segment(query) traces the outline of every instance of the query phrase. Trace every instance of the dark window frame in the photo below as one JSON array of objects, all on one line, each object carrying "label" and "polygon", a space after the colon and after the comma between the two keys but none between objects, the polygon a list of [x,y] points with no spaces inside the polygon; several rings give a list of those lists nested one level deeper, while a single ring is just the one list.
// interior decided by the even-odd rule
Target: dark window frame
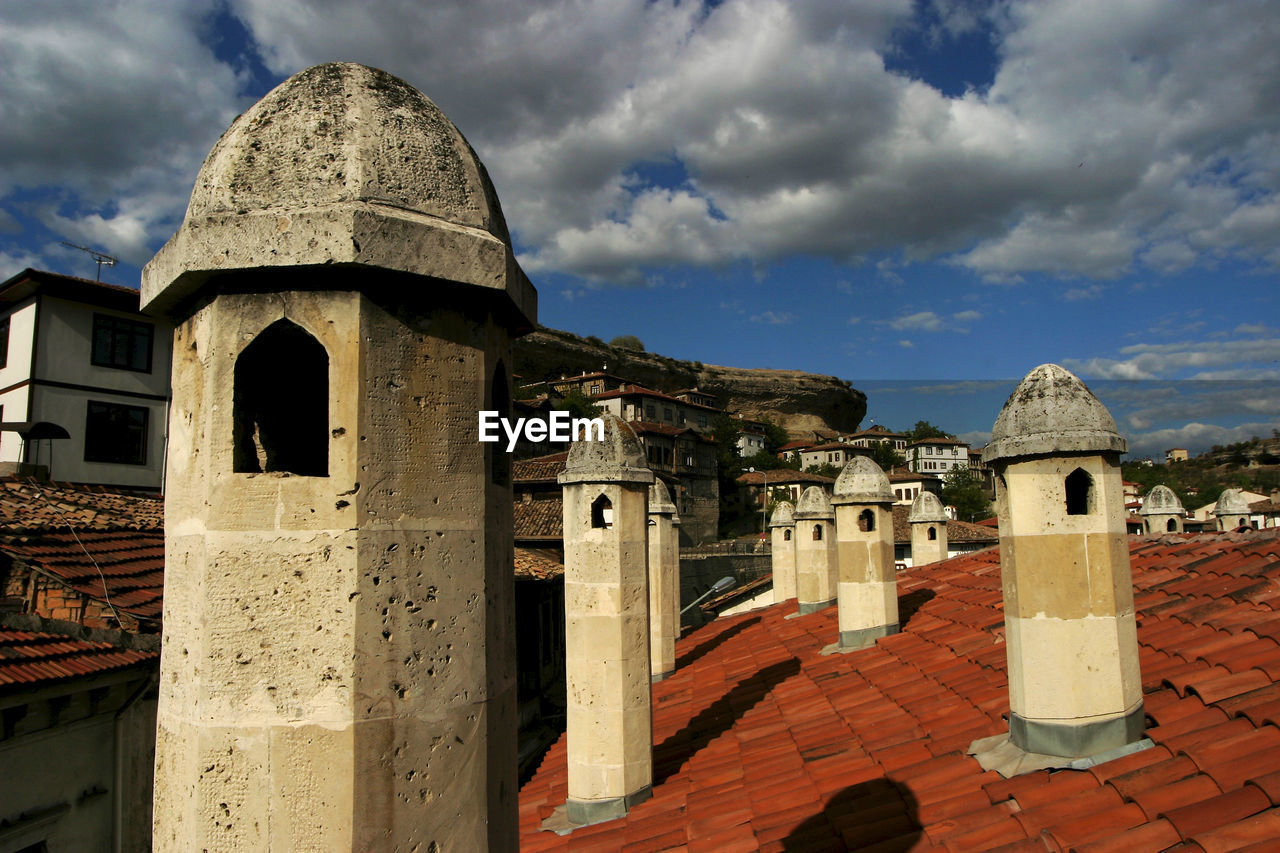
[{"label": "dark window frame", "polygon": [[[148,407],[94,400],[88,400],[86,407],[86,421],[83,458],[85,462],[146,466],[150,427],[150,411]],[[98,442],[106,441],[111,447],[118,447],[120,442],[101,438],[100,418],[110,418],[113,409],[117,415],[141,413],[140,439],[137,443],[137,454],[130,454],[126,459],[122,453],[102,452]],[[95,420],[95,407],[99,409]],[[125,430],[129,429],[131,425],[125,424]]]},{"label": "dark window frame", "polygon": [[12,314],[0,318],[0,369],[7,367],[7,359],[9,350]]},{"label": "dark window frame", "polygon": [[[148,374],[152,372],[154,352],[155,326],[151,323],[94,312],[90,351],[91,363],[96,366]],[[135,341],[145,335],[145,366],[139,366]],[[104,336],[111,336],[106,345],[106,355],[100,356],[100,339]]]}]

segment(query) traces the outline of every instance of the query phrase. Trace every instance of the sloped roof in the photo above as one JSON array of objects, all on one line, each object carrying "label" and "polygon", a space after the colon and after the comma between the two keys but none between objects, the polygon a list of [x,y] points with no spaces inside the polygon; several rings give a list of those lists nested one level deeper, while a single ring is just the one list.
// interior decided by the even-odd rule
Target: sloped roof
[{"label": "sloped roof", "polygon": [[762,471],[746,472],[739,476],[735,481],[740,485],[746,486],[750,485],[763,486],[767,477],[768,482],[773,485],[779,485],[798,483],[822,484],[829,485],[834,484],[835,478],[825,476],[810,472],[800,471],[794,471],[787,469],[777,469],[766,472]]},{"label": "sloped roof", "polygon": [[514,552],[515,576],[517,580],[550,580],[564,575],[564,565],[557,559],[558,555],[551,551],[540,549],[528,549],[516,547]]},{"label": "sloped roof", "polygon": [[1266,850],[1280,835],[1280,571],[1280,536],[1268,531],[1246,534],[1130,538],[1148,736],[1157,746],[1086,770],[1042,771],[1006,780],[981,768],[965,749],[978,738],[1007,731],[1008,698],[998,550],[993,549],[907,571],[898,577],[903,631],[852,655],[820,655],[838,634],[836,607],[788,620],[793,603],[719,619],[677,643],[677,670],[653,687],[654,786],[652,799],[635,806],[625,818],[560,835],[540,830],[540,822],[566,799],[565,738],[556,743],[520,794],[521,851],[782,851],[1163,850]]},{"label": "sloped roof", "polygon": [[68,522],[78,529],[155,529],[163,526],[164,499],[158,495],[128,494],[98,486],[45,482],[41,483],[13,478],[2,478],[0,482],[0,529],[11,531],[26,530],[65,529]]},{"label": "sloped roof", "polygon": [[513,461],[512,474],[514,482],[531,481],[547,481],[556,482],[558,475],[564,471],[567,461],[568,451],[564,451],[534,458]]},{"label": "sloped roof", "polygon": [[[998,540],[998,531],[988,526],[955,520],[946,521],[948,542],[974,542],[995,544]],[[911,542],[911,534],[909,518],[910,506],[897,504],[892,507],[895,543],[905,544]]]},{"label": "sloped roof", "polygon": [[0,626],[0,694],[46,686],[76,678],[120,669],[157,660],[159,656],[156,652],[119,648],[108,643],[76,639],[57,634]]},{"label": "sloped roof", "polygon": [[563,539],[563,505],[561,497],[557,497],[534,500],[526,502],[517,499],[514,503],[514,536],[515,540],[547,538]]},{"label": "sloped roof", "polygon": [[64,530],[29,535],[0,537],[0,551],[59,581],[74,590],[97,601],[107,601],[118,610],[143,618],[156,619],[161,618],[164,577],[164,535],[162,530],[117,530],[109,531],[86,529],[74,534]]}]

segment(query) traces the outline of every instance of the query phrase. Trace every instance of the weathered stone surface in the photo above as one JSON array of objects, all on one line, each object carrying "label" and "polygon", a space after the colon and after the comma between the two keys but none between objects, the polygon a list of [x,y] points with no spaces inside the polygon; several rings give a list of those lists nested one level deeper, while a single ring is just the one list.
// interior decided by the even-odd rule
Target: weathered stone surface
[{"label": "weathered stone surface", "polygon": [[653,680],[661,680],[675,671],[674,645],[680,630],[678,617],[680,584],[678,533],[674,524],[676,510],[665,484],[657,478],[649,489],[648,555],[651,670]]},{"label": "weathered stone surface", "polygon": [[834,510],[825,490],[818,486],[810,486],[802,493],[793,513],[796,520],[822,519],[834,520]]},{"label": "weathered stone surface", "polygon": [[1248,516],[1250,511],[1248,503],[1244,498],[1241,489],[1226,489],[1221,494],[1215,505],[1214,512],[1220,518],[1227,516]]},{"label": "weathered stone surface", "polygon": [[603,441],[575,441],[570,448],[565,469],[558,477],[560,484],[620,482],[651,484],[654,480],[654,476],[645,459],[643,447],[631,427],[611,412],[601,416],[604,422]]},{"label": "weathered stone surface", "polygon": [[887,477],[883,470],[870,458],[862,456],[855,456],[842,469],[833,487],[832,503],[838,505],[844,503],[875,504],[893,503],[895,497]]},{"label": "weathered stone surface", "polygon": [[790,501],[779,501],[775,507],[774,511],[770,518],[769,527],[790,527],[794,525],[795,521],[794,517],[795,507]]},{"label": "weathered stone surface", "polygon": [[802,494],[794,514],[797,521],[794,536],[795,543],[796,595],[798,612],[802,615],[824,608],[835,602],[837,595],[837,548],[834,510],[824,490],[817,486],[810,486]]},{"label": "weathered stone surface", "polygon": [[542,327],[516,342],[514,370],[529,381],[552,379],[599,370],[604,364],[611,373],[662,391],[695,386],[715,397],[718,406],[740,412],[750,419],[771,419],[799,439],[855,432],[866,412],[866,395],[837,377],[788,370],[754,369],[706,365],[667,358],[659,354],[612,348],[563,331]]},{"label": "weathered stone surface", "polygon": [[362,287],[429,288],[439,286],[430,279],[463,283],[502,293],[517,325],[531,327],[536,319],[536,293],[516,263],[498,201],[486,171],[458,130],[424,94],[386,72],[353,63],[330,63],[308,69],[286,80],[239,117],[222,136],[200,170],[183,225],[143,271],[142,298],[145,310],[160,314],[178,311],[216,276],[239,270],[320,265],[354,265],[423,276],[417,280],[363,278]]},{"label": "weathered stone surface", "polygon": [[1124,453],[1128,443],[1117,432],[1114,420],[1105,407],[1074,374],[1055,364],[1045,364],[1034,369],[1021,381],[1004,405],[993,426],[992,437],[983,452],[984,463],[1012,458],[1066,452],[1092,453],[1097,452]]},{"label": "weathered stone surface", "polygon": [[930,492],[924,491],[915,497],[908,514],[908,523],[931,522],[947,522],[947,517],[941,502],[937,496]]}]

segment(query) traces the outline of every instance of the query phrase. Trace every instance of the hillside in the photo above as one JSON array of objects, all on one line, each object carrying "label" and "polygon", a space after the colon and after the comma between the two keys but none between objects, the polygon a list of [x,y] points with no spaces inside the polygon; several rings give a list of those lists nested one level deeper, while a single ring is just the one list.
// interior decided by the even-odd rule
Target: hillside
[{"label": "hillside", "polygon": [[840,378],[798,371],[726,367],[673,359],[654,353],[610,347],[603,343],[558,330],[541,328],[514,343],[514,371],[525,383],[602,370],[654,388],[672,390],[694,386],[716,396],[718,405],[754,419],[770,419],[784,428],[795,438],[806,438],[856,431],[866,411],[866,395]]}]

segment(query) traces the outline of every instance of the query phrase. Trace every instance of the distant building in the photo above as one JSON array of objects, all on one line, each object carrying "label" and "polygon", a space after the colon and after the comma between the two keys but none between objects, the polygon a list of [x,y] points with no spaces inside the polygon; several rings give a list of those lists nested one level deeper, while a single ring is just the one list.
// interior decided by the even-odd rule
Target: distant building
[{"label": "distant building", "polygon": [[[0,284],[0,420],[10,426],[0,433],[0,460],[12,473],[19,463],[45,465],[54,480],[153,490],[162,489],[169,391],[172,326],[140,313],[138,290],[28,268]],[[70,438],[23,441],[14,424],[48,422],[64,428]]]},{"label": "distant building", "polygon": [[942,475],[958,467],[969,467],[969,449],[965,442],[950,438],[929,438],[910,443],[906,449],[906,457],[909,470],[918,473],[927,473]]},{"label": "distant building", "polygon": [[1188,461],[1189,455],[1188,450],[1184,448],[1172,448],[1165,451],[1165,459],[1166,463],[1183,462]]},{"label": "distant building", "polygon": [[938,476],[931,474],[920,474],[899,469],[895,469],[888,473],[888,478],[895,497],[894,506],[910,506],[916,498],[923,492],[930,492],[941,497],[942,481]]},{"label": "distant building", "polygon": [[893,432],[879,425],[873,425],[867,429],[842,437],[841,440],[858,447],[865,447],[869,448],[875,445],[886,444],[899,453],[903,453],[907,447],[908,441],[906,435]]},{"label": "distant building", "polygon": [[868,448],[856,446],[846,442],[835,441],[818,444],[798,451],[801,459],[801,469],[824,464],[830,464],[840,468],[857,456],[870,456],[871,452]]}]

